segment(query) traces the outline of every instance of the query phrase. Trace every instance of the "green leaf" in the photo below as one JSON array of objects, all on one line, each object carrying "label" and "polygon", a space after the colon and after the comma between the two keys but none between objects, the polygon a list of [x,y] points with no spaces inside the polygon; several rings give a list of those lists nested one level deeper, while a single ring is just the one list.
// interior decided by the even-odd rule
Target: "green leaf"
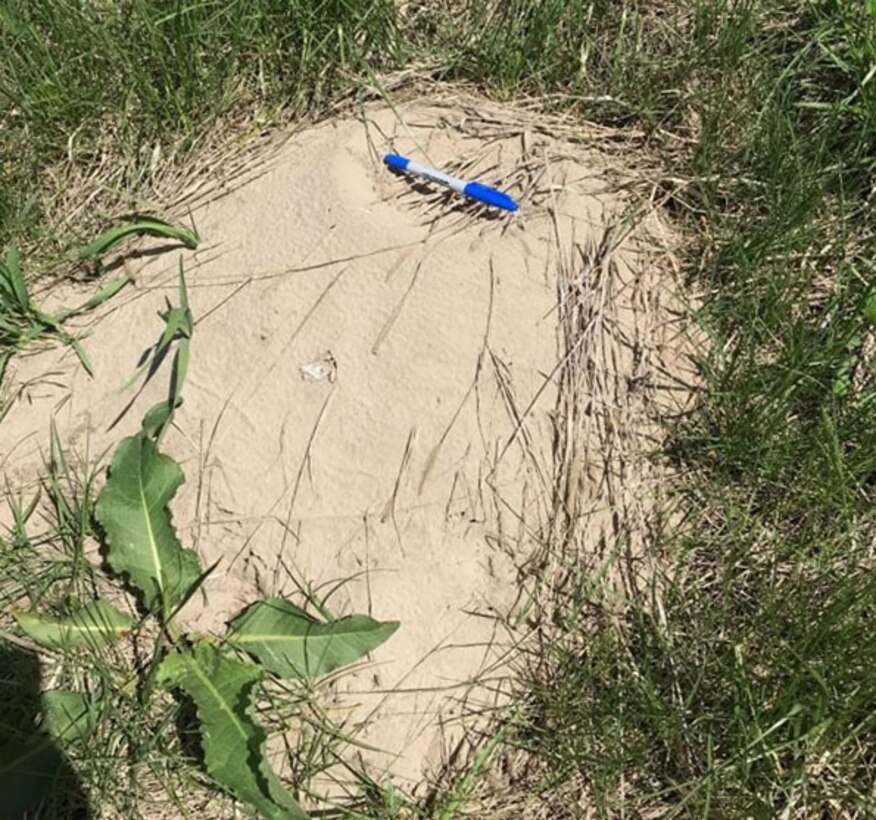
[{"label": "green leaf", "polygon": [[189,309],[180,307],[173,307],[160,315],[166,325],[156,346],[156,353],[168,350],[172,341],[176,338],[190,338],[192,330],[192,317]]},{"label": "green leaf", "polygon": [[40,814],[27,815],[28,810],[33,810],[44,800],[50,799],[53,791],[57,794],[73,787],[75,778],[62,752],[47,734],[35,732],[24,736],[16,737],[4,743],[0,742],[0,794],[2,798],[1,818],[23,818],[29,816],[45,816]]},{"label": "green leaf", "polygon": [[174,403],[182,402],[181,395],[187,372],[190,355],[190,344],[188,339],[186,337],[180,341],[175,354],[172,368],[171,379],[170,394]]},{"label": "green leaf", "polygon": [[182,399],[178,398],[174,404],[167,400],[158,403],[152,406],[146,413],[142,421],[142,430],[144,435],[153,439],[159,438],[164,429],[169,425],[173,417],[175,410],[179,408],[182,403]]},{"label": "green leaf", "polygon": [[7,257],[3,272],[4,283],[20,310],[27,311],[30,305],[30,300],[20,265],[20,253],[17,245],[13,245],[8,250]]},{"label": "green leaf", "polygon": [[108,481],[97,499],[95,513],[105,532],[108,547],[107,560],[116,572],[126,574],[132,583],[143,593],[145,606],[152,612],[160,611],[165,617],[185,597],[190,587],[197,582],[201,574],[200,560],[193,551],[182,548],[173,528],[168,503],[183,481],[183,474],[176,462],[159,452],[155,444],[145,436],[125,438],[117,447],[112,462]]},{"label": "green leaf", "polygon": [[75,308],[65,308],[54,314],[53,318],[58,322],[66,321],[67,319],[95,309],[113,297],[132,281],[128,276],[122,276],[112,281],[98,291],[87,300]]},{"label": "green leaf", "polygon": [[88,645],[94,647],[104,645],[129,632],[133,624],[132,619],[104,600],[98,599],[91,602],[67,616],[57,617],[35,613],[13,613],[20,627],[34,642],[51,649],[66,649]]},{"label": "green leaf", "polygon": [[863,310],[865,317],[872,326],[876,327],[876,292],[875,292],[869,296],[865,303]]},{"label": "green leaf", "polygon": [[91,699],[86,694],[62,690],[51,690],[43,693],[43,727],[54,740],[64,743],[83,738],[94,728],[96,721]]},{"label": "green leaf", "polygon": [[192,232],[183,228],[176,227],[162,220],[148,217],[140,217],[136,221],[109,229],[80,250],[79,258],[83,260],[97,257],[104,254],[130,236],[148,235],[176,240],[181,242],[189,249],[197,248],[199,238]]},{"label": "green leaf", "polygon": [[[94,727],[93,714],[85,696],[70,692],[52,691],[43,695],[43,731],[37,730],[35,726],[17,725],[14,717],[12,725],[4,725],[0,742],[0,817],[17,818],[29,816],[57,816],[49,813],[65,802],[64,796],[72,796],[78,792],[78,782],[61,749],[64,745],[87,734]],[[42,802],[42,811],[36,811]]]},{"label": "green leaf", "polygon": [[355,661],[387,640],[398,629],[399,621],[379,622],[367,616],[357,615],[326,623],[316,621],[299,608],[282,598],[272,598],[256,603],[232,623],[228,640],[231,644],[255,657],[269,670],[284,678],[297,678],[321,676]]},{"label": "green leaf", "polygon": [[93,376],[93,369],[89,357],[77,339],[62,331],[59,334],[62,340],[72,348],[83,367],[89,376]]},{"label": "green leaf", "polygon": [[182,688],[194,701],[199,719],[205,767],[208,773],[219,784],[238,798],[250,804],[270,820],[306,820],[307,816],[288,793],[270,767],[264,753],[266,734],[251,717],[251,691],[264,672],[258,667],[224,656],[210,642],[202,641],[197,643],[192,651],[174,651],[162,660],[156,678],[161,685]]}]

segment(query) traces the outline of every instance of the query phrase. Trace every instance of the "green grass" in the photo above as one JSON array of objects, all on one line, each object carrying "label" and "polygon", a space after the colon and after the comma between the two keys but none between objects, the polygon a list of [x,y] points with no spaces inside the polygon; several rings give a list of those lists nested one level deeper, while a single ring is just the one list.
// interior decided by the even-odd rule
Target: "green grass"
[{"label": "green grass", "polygon": [[[7,252],[5,260],[0,260],[0,386],[9,361],[15,354],[47,337],[59,339],[73,349],[86,371],[91,372],[89,359],[78,338],[66,331],[64,324],[70,319],[94,310],[117,294],[129,281],[126,276],[117,277],[76,307],[62,309],[50,314],[40,309],[34,301],[29,290],[30,276],[22,269],[21,254],[14,242]],[[197,247],[197,237],[188,230],[177,228],[157,219],[141,219],[116,226],[98,236],[78,253],[79,262],[91,261],[98,267],[101,256],[132,236],[150,235],[175,240],[193,249]]]},{"label": "green grass", "polygon": [[[669,205],[690,234],[686,274],[706,298],[696,317],[713,343],[699,362],[704,384],[696,411],[677,423],[666,456],[692,477],[681,491],[684,521],[652,545],[664,568],[662,613],[648,600],[628,600],[621,618],[592,579],[576,577],[561,602],[546,652],[523,665],[522,711],[504,742],[528,750],[542,762],[540,776],[526,783],[536,800],[556,807],[555,816],[576,816],[569,795],[583,795],[602,817],[640,816],[659,807],[683,817],[869,816],[876,797],[876,701],[873,546],[876,457],[874,331],[866,310],[876,292],[870,195],[876,155],[876,4],[871,0],[455,0],[411,2],[401,18],[388,0],[206,2],[14,0],[0,10],[0,242],[32,243],[46,232],[47,168],[65,161],[70,137],[74,164],[87,168],[106,149],[141,179],[158,143],[166,156],[192,144],[221,118],[311,114],[377,72],[414,61],[442,79],[464,81],[502,99],[526,95],[599,122],[642,130],[671,177],[688,181]],[[41,561],[30,537],[14,531],[5,542],[6,590],[28,578],[26,593],[42,592],[70,564]],[[396,797],[373,786],[373,817],[405,813]],[[74,505],[62,530],[75,536],[87,523]],[[51,236],[63,248],[73,238]]]},{"label": "green grass", "polygon": [[16,235],[21,240],[39,235],[44,204],[38,193],[47,189],[46,170],[69,154],[78,165],[96,164],[101,148],[119,158],[132,160],[131,176],[139,182],[157,148],[167,157],[189,145],[222,116],[267,117],[280,110],[297,117],[317,110],[361,73],[365,60],[373,70],[389,64],[397,50],[391,0],[205,0],[201,2],[54,0],[11,0],[0,7],[0,117],[4,122],[0,151],[0,246]]},{"label": "green grass", "polygon": [[[688,261],[690,279],[707,292],[698,318],[713,342],[700,363],[705,385],[697,412],[677,426],[669,456],[694,476],[685,491],[686,521],[653,547],[666,555],[662,614],[647,600],[629,600],[620,624],[589,579],[580,578],[562,613],[564,628],[552,634],[548,659],[532,658],[529,692],[530,723],[517,740],[545,763],[542,793],[567,796],[570,784],[579,786],[605,817],[658,808],[693,817],[868,815],[876,798],[876,678],[868,660],[874,650],[872,556],[876,470],[873,353],[864,350],[874,331],[864,309],[874,293],[872,230],[866,207],[876,155],[876,100],[871,82],[876,61],[876,6],[871,3],[769,3],[627,4],[574,3],[468,4],[473,34],[456,50],[449,27],[444,35],[451,76],[472,80],[500,93],[561,94],[587,117],[646,129],[673,172],[691,180],[675,209],[695,240]],[[672,135],[693,141],[684,151]]]}]

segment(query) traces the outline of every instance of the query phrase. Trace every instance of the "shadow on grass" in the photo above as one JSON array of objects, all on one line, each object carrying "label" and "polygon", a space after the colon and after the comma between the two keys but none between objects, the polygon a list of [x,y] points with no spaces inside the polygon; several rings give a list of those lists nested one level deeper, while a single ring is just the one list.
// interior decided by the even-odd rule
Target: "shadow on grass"
[{"label": "shadow on grass", "polygon": [[0,820],[29,820],[39,818],[51,818],[55,820],[86,820],[91,816],[86,796],[80,781],[63,752],[49,736],[37,726],[37,719],[41,712],[40,667],[38,658],[33,654],[5,643],[0,643]]}]

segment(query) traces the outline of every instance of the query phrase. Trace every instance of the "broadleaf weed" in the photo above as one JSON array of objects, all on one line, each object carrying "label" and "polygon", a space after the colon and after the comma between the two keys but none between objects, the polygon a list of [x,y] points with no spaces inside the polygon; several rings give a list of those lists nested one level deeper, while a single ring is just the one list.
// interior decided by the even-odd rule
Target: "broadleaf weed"
[{"label": "broadleaf weed", "polygon": [[[65,707],[70,719],[46,723],[51,738],[65,742],[75,735],[77,742],[102,729],[124,732],[116,723],[135,700],[142,713],[153,714],[162,689],[181,690],[195,703],[205,771],[223,789],[269,818],[303,818],[307,816],[270,768],[264,749],[266,734],[254,717],[253,698],[265,680],[278,682],[319,678],[354,662],[386,641],[399,626],[396,622],[381,623],[361,614],[322,623],[282,597],[255,602],[234,620],[222,642],[183,630],[177,614],[216,566],[203,569],[197,553],[182,547],[171,520],[169,504],[184,475],[179,465],[158,447],[180,404],[194,328],[183,272],[180,268],[179,301],[161,314],[164,326],[147,367],[148,380],[175,348],[167,400],[147,410],[139,434],[123,439],[115,449],[107,481],[94,501],[88,491],[86,509],[70,500],[64,489],[71,472],[53,431],[53,468],[47,488],[57,525],[72,532],[68,544],[74,563],[80,560],[82,535],[94,516],[105,548],[104,555],[115,579],[124,579],[136,598],[140,617],[131,617],[105,597],[124,602],[126,592],[108,579],[75,592],[68,584],[60,607],[45,613],[38,608],[12,612],[23,635],[46,650],[80,658],[80,687],[53,691],[53,716]],[[138,662],[125,671],[124,652],[106,655],[121,638],[138,647]],[[16,529],[26,542],[28,521],[36,506],[35,502],[19,510]],[[29,753],[5,766],[9,772],[29,764]],[[61,579],[49,576],[46,592]],[[96,573],[89,563],[79,571]],[[160,731],[173,729],[165,721]]]}]

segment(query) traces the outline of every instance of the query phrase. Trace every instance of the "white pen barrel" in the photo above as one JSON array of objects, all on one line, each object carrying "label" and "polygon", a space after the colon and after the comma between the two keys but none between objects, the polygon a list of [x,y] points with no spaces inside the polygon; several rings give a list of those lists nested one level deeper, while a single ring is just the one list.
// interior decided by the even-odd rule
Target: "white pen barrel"
[{"label": "white pen barrel", "polygon": [[407,171],[424,177],[447,186],[459,193],[463,193],[467,183],[464,181],[426,166],[420,164],[412,160],[408,160]]}]

